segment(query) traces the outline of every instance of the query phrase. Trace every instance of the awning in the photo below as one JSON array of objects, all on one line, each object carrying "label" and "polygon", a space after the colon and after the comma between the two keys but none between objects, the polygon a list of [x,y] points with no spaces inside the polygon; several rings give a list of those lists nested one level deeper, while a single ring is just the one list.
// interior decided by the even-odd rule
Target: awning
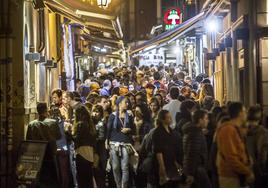
[{"label": "awning", "polygon": [[142,50],[150,48],[151,49],[155,48],[164,43],[170,43],[170,42],[175,40],[183,35],[189,31],[195,28],[201,27],[203,25],[202,21],[204,17],[205,19],[205,12],[202,12],[194,17],[182,23],[182,24],[175,28],[169,31],[167,31],[151,39],[136,47],[130,51],[130,55],[134,54]]},{"label": "awning", "polygon": [[96,9],[92,8],[89,4],[81,2],[82,1],[66,0],[44,0],[45,5],[50,9],[55,12],[64,16],[75,22],[87,27],[91,28],[97,28],[106,32],[112,32],[118,39],[122,39],[123,37],[121,26],[117,16],[113,12],[106,10],[100,9]]}]

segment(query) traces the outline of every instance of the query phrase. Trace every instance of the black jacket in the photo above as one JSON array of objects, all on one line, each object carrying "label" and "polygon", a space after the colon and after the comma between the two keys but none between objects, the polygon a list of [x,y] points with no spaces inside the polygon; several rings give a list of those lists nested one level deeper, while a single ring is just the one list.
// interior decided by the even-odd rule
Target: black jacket
[{"label": "black jacket", "polygon": [[78,122],[76,126],[77,126],[77,130],[73,136],[75,147],[75,148],[79,148],[81,146],[88,146],[95,147],[96,143],[96,135],[92,135],[90,132],[90,129],[88,124],[80,121],[81,122]]},{"label": "black jacket", "polygon": [[201,166],[207,168],[208,153],[206,139],[201,129],[192,124],[188,123],[190,124],[185,124],[182,129],[183,131],[183,152],[184,150],[183,165],[184,171],[186,175],[190,175],[194,176],[197,170],[197,168]]},{"label": "black jacket", "polygon": [[127,124],[126,123],[126,127],[131,129],[131,131],[129,133],[125,134],[121,132],[122,126],[121,122],[120,121],[118,117],[117,125],[118,124],[115,128],[114,125],[114,123],[116,116],[113,112],[109,117],[107,127],[107,139],[110,141],[116,142],[129,143],[133,143],[133,141],[132,137],[135,132],[134,119],[132,115],[130,113],[129,116],[129,120]]}]

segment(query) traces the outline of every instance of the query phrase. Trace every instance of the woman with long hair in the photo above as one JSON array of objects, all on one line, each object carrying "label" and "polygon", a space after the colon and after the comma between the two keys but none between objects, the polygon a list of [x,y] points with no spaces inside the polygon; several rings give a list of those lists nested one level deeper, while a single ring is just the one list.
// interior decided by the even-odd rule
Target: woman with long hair
[{"label": "woman with long hair", "polygon": [[104,188],[105,186],[105,181],[103,181],[105,178],[105,174],[107,157],[105,145],[106,133],[106,123],[104,115],[104,110],[102,106],[98,105],[94,105],[91,112],[93,123],[96,129],[96,140],[97,138],[96,147],[96,155],[93,156],[99,160],[94,160],[98,162],[96,163],[94,165],[94,176],[98,188]]},{"label": "woman with long hair", "polygon": [[110,158],[111,162],[115,181],[118,188],[127,188],[129,181],[129,161],[133,146],[131,145],[133,142],[132,137],[135,132],[135,128],[133,120],[133,116],[128,112],[128,100],[125,96],[120,96],[116,101],[116,110],[110,116],[108,121],[107,140],[109,144],[110,152]]},{"label": "woman with long hair", "polygon": [[205,98],[205,97],[209,96],[213,98],[213,99],[215,98],[214,95],[214,90],[212,85],[210,84],[204,84],[201,89],[200,92],[199,98],[198,100],[200,104],[202,104]]},{"label": "woman with long hair", "polygon": [[94,152],[96,141],[96,130],[93,124],[92,120],[86,107],[82,105],[80,105],[75,111],[75,122],[72,131],[72,136],[74,140],[75,149],[76,151],[76,159],[77,179],[78,187],[80,188],[84,188],[93,187],[93,168],[92,170],[94,159]]},{"label": "woman with long hair", "polygon": [[153,97],[150,102],[149,105],[150,110],[151,114],[152,122],[154,124],[157,118],[157,116],[161,108],[160,104],[157,98],[155,97]]},{"label": "woman with long hair", "polygon": [[152,127],[152,122],[150,112],[146,104],[139,104],[141,105],[137,105],[135,109],[135,114],[134,123],[136,127],[136,133],[134,139],[135,143],[135,147],[138,151],[140,146],[140,145],[145,135],[151,130],[153,126]]}]

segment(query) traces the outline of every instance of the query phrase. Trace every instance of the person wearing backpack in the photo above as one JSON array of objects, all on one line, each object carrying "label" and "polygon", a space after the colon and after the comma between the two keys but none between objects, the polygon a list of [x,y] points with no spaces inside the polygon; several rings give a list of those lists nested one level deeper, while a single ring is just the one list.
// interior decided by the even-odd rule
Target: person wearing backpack
[{"label": "person wearing backpack", "polygon": [[262,117],[262,110],[260,106],[256,105],[249,108],[248,115],[247,120],[248,118],[248,124],[249,128],[247,140],[247,145],[249,153],[252,158],[253,162],[253,166],[254,172],[256,179],[254,184],[254,188],[268,187],[268,131],[265,127],[260,124]]}]

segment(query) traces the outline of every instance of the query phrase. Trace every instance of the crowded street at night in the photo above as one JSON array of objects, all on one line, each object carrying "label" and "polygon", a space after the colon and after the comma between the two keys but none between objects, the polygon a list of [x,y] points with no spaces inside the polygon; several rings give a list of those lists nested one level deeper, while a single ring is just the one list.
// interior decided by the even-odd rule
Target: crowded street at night
[{"label": "crowded street at night", "polygon": [[268,188],[268,50],[268,0],[2,0],[0,8],[0,171],[0,188]]}]

